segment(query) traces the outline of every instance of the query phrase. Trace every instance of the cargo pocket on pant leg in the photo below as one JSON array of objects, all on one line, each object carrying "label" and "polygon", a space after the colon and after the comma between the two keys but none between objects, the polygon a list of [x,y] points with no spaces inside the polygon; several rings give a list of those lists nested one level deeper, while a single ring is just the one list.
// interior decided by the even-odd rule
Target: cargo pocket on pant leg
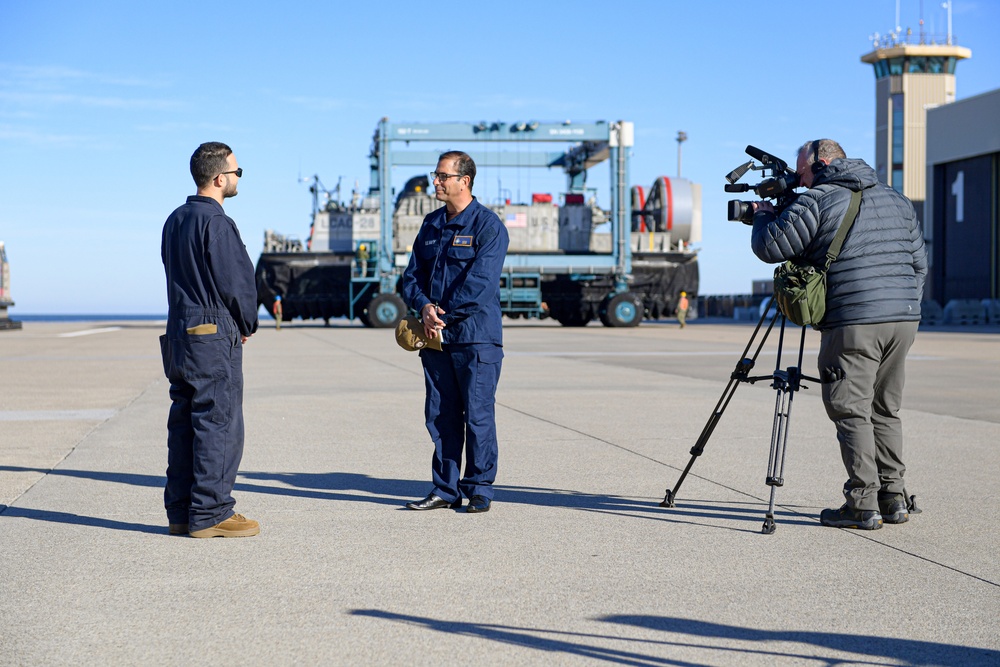
[{"label": "cargo pocket on pant leg", "polygon": [[822,373],[822,395],[825,408],[829,418],[835,421],[850,416],[850,387],[849,380],[841,369],[825,369]]},{"label": "cargo pocket on pant leg", "polygon": [[494,397],[500,373],[502,360],[504,356],[502,347],[494,346],[481,349],[477,351],[478,367],[476,381],[476,388],[477,394],[483,397]]}]

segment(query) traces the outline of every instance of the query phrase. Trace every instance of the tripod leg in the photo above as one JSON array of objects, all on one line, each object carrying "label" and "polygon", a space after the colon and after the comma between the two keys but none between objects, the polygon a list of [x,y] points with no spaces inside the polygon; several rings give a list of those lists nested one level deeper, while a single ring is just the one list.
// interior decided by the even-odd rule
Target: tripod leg
[{"label": "tripod leg", "polygon": [[903,495],[907,505],[907,509],[910,514],[915,514],[923,512],[916,504],[916,495],[909,495],[904,487]]},{"label": "tripod leg", "polygon": [[[783,486],[786,448],[788,439],[790,414],[794,395],[801,385],[801,367],[804,351],[805,327],[801,327],[797,362],[798,366],[787,368],[785,372],[780,371],[780,342],[777,362],[772,385],[777,391],[768,470],[766,482],[771,488],[768,509],[762,529],[763,534],[773,534],[776,528],[774,518],[774,507],[777,487]],[[782,327],[782,339],[784,331]]]},{"label": "tripod leg", "polygon": [[[740,382],[751,382],[749,375],[763,346],[777,319],[780,315],[780,311],[775,310],[765,331],[751,357],[746,357],[758,334],[769,311],[762,313],[737,365],[712,414],[703,429],[696,443],[690,451],[691,457],[681,474],[673,489],[666,489],[664,500],[658,505],[667,508],[674,507],[676,495],[679,489],[693,465],[695,460],[702,454],[706,445]],[[782,320],[782,332],[784,325],[784,320]]]},{"label": "tripod leg", "polygon": [[767,477],[766,482],[770,489],[769,505],[762,530],[762,534],[773,534],[776,528],[774,518],[774,507],[777,487],[783,486],[783,476],[788,433],[788,421],[790,414],[792,393],[787,385],[787,381],[783,381],[783,386],[779,388],[776,398],[775,415],[772,434]]},{"label": "tripod leg", "polygon": [[703,452],[706,445],[735,391],[740,381],[733,377],[727,385],[712,414],[703,429],[696,443],[690,451],[691,457],[685,468],[681,474],[673,489],[667,489],[664,500],[658,506],[669,508],[673,507],[676,494],[696,460]]}]

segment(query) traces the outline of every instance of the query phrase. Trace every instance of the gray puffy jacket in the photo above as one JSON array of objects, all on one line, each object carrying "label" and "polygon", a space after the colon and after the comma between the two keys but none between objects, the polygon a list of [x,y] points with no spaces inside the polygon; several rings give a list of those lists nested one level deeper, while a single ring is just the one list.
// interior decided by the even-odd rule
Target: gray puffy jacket
[{"label": "gray puffy jacket", "polygon": [[830,267],[827,282],[827,311],[818,329],[829,329],[847,325],[918,320],[927,266],[923,237],[910,200],[878,181],[875,171],[861,159],[835,159],[815,177],[813,187],[801,194],[779,215],[760,211],[753,217],[752,250],[763,262],[776,263],[795,258],[821,268],[825,265],[825,255],[834,238],[850,202],[851,191],[863,191],[860,211],[838,257]]}]

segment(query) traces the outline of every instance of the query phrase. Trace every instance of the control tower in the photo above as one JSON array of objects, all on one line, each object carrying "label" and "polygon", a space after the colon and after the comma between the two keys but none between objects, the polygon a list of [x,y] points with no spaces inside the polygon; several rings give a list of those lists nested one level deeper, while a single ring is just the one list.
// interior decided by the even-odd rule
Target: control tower
[{"label": "control tower", "polygon": [[861,61],[873,65],[876,78],[876,112],[875,167],[880,179],[907,197],[914,203],[919,219],[923,221],[923,204],[925,197],[926,162],[925,153],[926,109],[956,101],[955,69],[958,61],[971,57],[971,50],[955,45],[949,19],[948,35],[939,37],[924,34],[922,19],[920,35],[915,39],[909,29],[904,35],[900,29],[888,35],[873,37],[874,50],[862,56]]}]

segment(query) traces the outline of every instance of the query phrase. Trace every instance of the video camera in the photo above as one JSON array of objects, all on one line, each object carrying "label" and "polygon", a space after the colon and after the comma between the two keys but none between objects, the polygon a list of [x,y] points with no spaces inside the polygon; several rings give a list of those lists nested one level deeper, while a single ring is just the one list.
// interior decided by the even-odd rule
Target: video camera
[{"label": "video camera", "polygon": [[[780,212],[794,200],[796,196],[793,190],[799,186],[799,179],[794,170],[789,169],[786,162],[748,144],[746,153],[762,164],[759,165],[751,160],[731,171],[725,178],[728,182],[725,186],[725,192],[743,192],[752,191],[762,199],[775,199],[773,205],[776,212]],[[728,204],[728,221],[740,221],[749,226],[753,221],[753,208],[750,201],[730,200]],[[770,177],[755,185],[736,183],[750,170],[757,171],[771,172]]]}]

